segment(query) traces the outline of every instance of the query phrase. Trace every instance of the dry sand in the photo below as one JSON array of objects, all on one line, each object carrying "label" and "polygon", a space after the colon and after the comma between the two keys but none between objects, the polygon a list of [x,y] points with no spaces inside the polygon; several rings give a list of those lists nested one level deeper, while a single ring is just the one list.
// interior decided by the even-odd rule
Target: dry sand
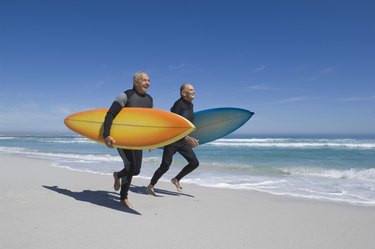
[{"label": "dry sand", "polygon": [[147,195],[145,190],[148,182],[139,178],[134,178],[129,198],[135,209],[124,208],[119,203],[119,195],[113,189],[113,176],[74,171],[52,166],[51,162],[4,154],[0,154],[0,248],[9,249],[23,248],[50,249],[58,248],[101,249],[113,248],[148,249],[217,249],[221,248],[230,249],[247,248],[262,249],[282,248],[289,249],[316,249],[375,248],[375,208],[327,202],[304,200],[269,195],[252,191],[246,191],[208,188],[184,184],[184,193],[177,193],[171,183],[161,182],[156,186],[157,197]]}]

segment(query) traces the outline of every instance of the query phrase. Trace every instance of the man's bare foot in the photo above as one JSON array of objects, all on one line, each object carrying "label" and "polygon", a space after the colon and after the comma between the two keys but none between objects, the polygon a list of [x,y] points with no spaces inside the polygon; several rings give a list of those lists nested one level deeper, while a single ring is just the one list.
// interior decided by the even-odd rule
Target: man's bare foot
[{"label": "man's bare foot", "polygon": [[115,191],[118,191],[119,190],[121,185],[120,180],[120,178],[118,177],[116,172],[113,173],[114,181],[114,187]]},{"label": "man's bare foot", "polygon": [[154,191],[153,186],[154,185],[149,184],[146,190],[149,195],[157,196],[156,195]]},{"label": "man's bare foot", "polygon": [[132,204],[127,200],[129,199],[123,199],[125,200],[121,200],[120,203],[124,206],[129,208],[133,208]]},{"label": "man's bare foot", "polygon": [[177,190],[177,191],[181,192],[182,188],[179,183],[179,181],[175,178],[174,177],[171,181],[173,185],[174,184]]}]

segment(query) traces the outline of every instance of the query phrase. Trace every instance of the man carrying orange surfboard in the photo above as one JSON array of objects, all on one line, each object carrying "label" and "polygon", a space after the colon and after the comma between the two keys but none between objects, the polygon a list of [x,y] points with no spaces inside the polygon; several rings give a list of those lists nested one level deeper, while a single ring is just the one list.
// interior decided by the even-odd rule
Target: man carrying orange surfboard
[{"label": "man carrying orange surfboard", "polygon": [[[140,71],[133,76],[133,88],[121,93],[114,101],[108,111],[105,118],[104,125],[103,137],[107,146],[112,148],[116,142],[110,135],[112,123],[115,118],[122,109],[123,108],[130,107],[153,108],[153,100],[151,96],[147,94],[147,91],[150,86],[150,80],[148,75],[146,72]],[[128,193],[133,176],[139,174],[141,169],[143,150],[134,150],[118,148],[117,149],[124,163],[124,167],[121,171],[113,173],[114,181],[114,188],[116,191],[120,189],[120,201],[122,205],[131,208],[132,206],[128,199]],[[120,179],[122,180],[120,184]]]},{"label": "man carrying orange surfboard", "polygon": [[[187,136],[171,144],[164,147],[163,153],[162,162],[160,166],[155,172],[147,188],[147,192],[151,195],[155,195],[153,188],[162,175],[167,172],[171,164],[173,159],[173,155],[178,152],[189,162],[171,181],[177,189],[177,191],[181,191],[180,180],[199,166],[199,162],[192,148],[193,148],[199,145],[199,141],[192,137]],[[176,101],[170,111],[186,118],[192,123],[194,118],[194,113],[193,106],[192,102],[195,97],[195,90],[193,86],[188,83],[184,83],[180,88],[180,98]]]}]

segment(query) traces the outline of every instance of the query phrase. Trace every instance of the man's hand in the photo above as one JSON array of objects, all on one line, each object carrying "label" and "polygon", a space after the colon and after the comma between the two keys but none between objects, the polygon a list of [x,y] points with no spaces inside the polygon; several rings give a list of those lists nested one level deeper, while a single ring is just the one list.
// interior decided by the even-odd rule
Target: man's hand
[{"label": "man's hand", "polygon": [[105,139],[105,143],[107,147],[112,148],[113,148],[113,144],[117,142],[110,136],[107,136]]},{"label": "man's hand", "polygon": [[197,147],[199,144],[199,140],[196,139],[192,137],[188,136],[186,136],[185,139],[188,144],[193,148]]}]

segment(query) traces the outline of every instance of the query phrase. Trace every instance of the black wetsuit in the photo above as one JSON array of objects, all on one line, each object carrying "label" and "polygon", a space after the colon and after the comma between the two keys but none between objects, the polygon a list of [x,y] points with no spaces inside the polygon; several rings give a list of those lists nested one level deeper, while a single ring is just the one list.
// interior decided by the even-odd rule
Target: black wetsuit
[{"label": "black wetsuit", "polygon": [[[164,147],[163,153],[162,162],[159,168],[155,172],[151,180],[151,185],[155,185],[162,175],[167,172],[171,164],[173,159],[173,155],[178,152],[189,162],[180,172],[175,178],[179,181],[185,176],[191,172],[199,166],[199,162],[193,150],[190,145],[186,142],[185,138],[184,138]],[[193,104],[189,102],[182,98],[176,101],[170,111],[186,118],[190,121],[193,122],[194,117]]]},{"label": "black wetsuit", "polygon": [[[109,136],[113,120],[124,107],[132,107],[153,108],[153,100],[151,96],[147,94],[139,94],[134,88],[126,91],[116,98],[112,104],[106,115],[104,123],[104,128],[103,137],[105,138]],[[128,192],[132,179],[133,175],[138,175],[140,172],[142,161],[142,150],[117,149],[124,163],[124,169],[119,172],[117,172],[117,176],[122,179],[120,194],[120,199],[122,200],[127,199]]]}]

